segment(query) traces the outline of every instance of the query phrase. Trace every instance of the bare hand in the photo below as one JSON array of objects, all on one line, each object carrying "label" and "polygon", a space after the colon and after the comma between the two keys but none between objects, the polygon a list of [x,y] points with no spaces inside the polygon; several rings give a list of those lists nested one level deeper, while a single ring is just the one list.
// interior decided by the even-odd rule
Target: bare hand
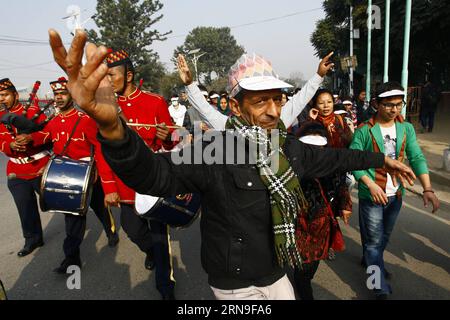
[{"label": "bare hand", "polygon": [[316,118],[317,118],[319,114],[319,110],[318,110],[314,108],[312,108],[309,113],[309,117],[314,120],[316,120]]},{"label": "bare hand", "polygon": [[105,138],[113,140],[123,138],[124,132],[124,128],[119,120],[117,103],[109,81],[106,76],[109,68],[103,63],[108,53],[106,47],[102,46],[98,47],[91,43],[87,45],[86,50],[87,61],[86,65],[82,66],[82,58],[87,39],[85,31],[77,30],[68,53],[63,46],[60,36],[55,30],[49,30],[50,43],[55,60],[68,75],[68,87],[72,97],[83,110],[99,124],[100,132]]},{"label": "bare hand", "polygon": [[403,186],[410,185],[414,185],[414,181],[416,180],[416,176],[413,171],[409,167],[397,160],[392,159],[388,157],[385,157],[385,170],[391,175],[393,182],[394,186],[398,185],[397,178]]},{"label": "bare hand", "polygon": [[426,192],[422,194],[424,195],[423,196],[424,206],[427,208],[430,201],[433,207],[432,213],[434,214],[435,213],[439,210],[440,206],[440,203],[437,197],[434,193],[430,192]]},{"label": "bare hand", "polygon": [[335,52],[330,52],[326,57],[322,59],[319,65],[317,73],[322,77],[322,78],[326,76],[328,72],[334,68],[335,64],[330,61],[330,59],[334,53]]},{"label": "bare hand", "polygon": [[193,81],[193,77],[188,65],[183,55],[179,54],[178,56],[177,63],[178,70],[180,78],[185,86],[191,85]]},{"label": "bare hand", "polygon": [[16,144],[23,146],[25,146],[32,142],[33,140],[32,136],[28,134],[21,134],[15,137],[17,138],[15,140]]},{"label": "bare hand", "polygon": [[346,225],[349,225],[349,221],[352,214],[352,211],[342,210],[341,214],[342,218],[342,219]]},{"label": "bare hand", "polygon": [[161,140],[164,141],[168,141],[168,140],[170,136],[170,132],[169,128],[163,123],[161,124],[157,124],[156,129],[156,137]]},{"label": "bare hand", "polygon": [[201,121],[200,127],[202,131],[208,131],[209,129],[208,125],[206,123],[202,122]]},{"label": "bare hand", "polygon": [[387,205],[388,203],[388,198],[384,190],[379,186],[376,183],[372,182],[368,187],[372,197],[372,199],[375,204],[383,205]]},{"label": "bare hand", "polygon": [[105,194],[104,203],[106,207],[111,206],[116,207],[120,207],[120,197],[118,193],[116,192],[113,193]]},{"label": "bare hand", "polygon": [[10,143],[10,149],[17,152],[25,152],[27,149],[26,145],[22,145],[17,143],[15,141]]}]

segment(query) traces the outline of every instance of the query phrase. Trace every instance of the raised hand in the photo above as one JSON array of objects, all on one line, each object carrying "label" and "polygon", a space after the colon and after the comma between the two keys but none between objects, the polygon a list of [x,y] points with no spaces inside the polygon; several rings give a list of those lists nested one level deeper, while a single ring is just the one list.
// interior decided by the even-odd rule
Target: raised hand
[{"label": "raised hand", "polygon": [[178,56],[177,63],[178,70],[181,81],[182,79],[183,84],[187,86],[191,84],[193,81],[193,77],[188,65],[183,55],[179,54]]},{"label": "raised hand", "polygon": [[[83,110],[98,123],[101,134],[107,139],[114,140],[123,138],[124,134],[124,129],[119,119],[117,103],[112,89],[109,82],[106,77],[109,68],[103,63],[108,53],[106,47],[102,46],[98,47],[90,43],[86,46],[87,36],[85,32],[81,30],[77,30],[69,51],[66,51],[59,35],[55,30],[49,30],[50,44],[55,60],[68,75],[68,87],[73,99],[78,105]],[[86,47],[87,65],[82,66],[82,59],[85,47]]]},{"label": "raised hand", "polygon": [[332,52],[327,55],[327,56],[323,58],[319,64],[318,70],[317,72],[322,78],[326,76],[328,72],[334,68],[335,64],[330,60],[334,53],[335,52]]},{"label": "raised hand", "polygon": [[309,111],[309,116],[312,120],[316,120],[316,118],[317,118],[319,114],[319,110],[314,108],[311,108],[310,113]]}]

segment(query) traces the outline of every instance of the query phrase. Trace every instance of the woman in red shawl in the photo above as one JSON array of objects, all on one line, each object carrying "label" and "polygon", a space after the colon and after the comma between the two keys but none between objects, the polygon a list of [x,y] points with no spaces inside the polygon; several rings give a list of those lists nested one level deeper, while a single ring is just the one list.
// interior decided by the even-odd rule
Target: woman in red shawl
[{"label": "woman in red shawl", "polygon": [[334,113],[334,107],[333,94],[328,89],[319,89],[313,99],[312,104],[313,108],[310,113],[312,120],[319,122],[327,129],[327,138],[329,142],[329,146],[333,148],[348,148],[352,140],[352,132],[342,115],[338,115]]},{"label": "woman in red shawl", "polygon": [[[348,148],[352,140],[353,132],[342,115],[338,115],[334,113],[334,104],[333,93],[326,89],[320,89],[317,92],[312,101],[312,108],[310,112],[310,119],[321,124],[326,128],[327,132],[328,147],[335,148]],[[342,183],[339,189],[340,191],[338,197],[340,197],[339,206],[333,208],[335,216],[341,216],[348,220],[352,213],[352,202],[344,174],[342,178]],[[330,250],[330,260],[334,260],[334,250]]]}]

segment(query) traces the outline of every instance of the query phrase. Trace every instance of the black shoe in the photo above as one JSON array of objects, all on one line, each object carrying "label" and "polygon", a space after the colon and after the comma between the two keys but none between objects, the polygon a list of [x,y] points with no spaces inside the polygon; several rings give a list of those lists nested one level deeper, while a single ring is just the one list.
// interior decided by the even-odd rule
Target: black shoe
[{"label": "black shoe", "polygon": [[23,249],[18,252],[17,255],[20,257],[24,257],[32,253],[33,251],[39,247],[42,247],[44,244],[43,240],[40,240],[40,241],[33,243],[35,244],[28,245],[26,244]]},{"label": "black shoe", "polygon": [[62,261],[61,265],[53,270],[53,272],[60,274],[66,274],[67,272],[67,268],[70,266],[75,265],[81,268],[81,260],[78,256],[77,258],[66,258]]},{"label": "black shoe", "polygon": [[155,267],[155,263],[153,258],[153,254],[151,253],[147,253],[145,261],[145,268],[148,270],[153,270]]},{"label": "black shoe", "polygon": [[112,248],[116,247],[119,241],[119,237],[117,233],[115,232],[116,233],[109,234],[108,237],[108,246]]},{"label": "black shoe", "polygon": [[162,300],[176,300],[176,299],[173,292],[169,293],[161,294]]}]

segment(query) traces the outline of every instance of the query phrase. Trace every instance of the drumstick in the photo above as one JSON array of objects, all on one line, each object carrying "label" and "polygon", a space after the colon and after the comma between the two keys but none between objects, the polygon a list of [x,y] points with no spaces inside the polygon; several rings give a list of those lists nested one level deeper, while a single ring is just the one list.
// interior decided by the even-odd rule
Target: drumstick
[{"label": "drumstick", "polygon": [[36,177],[41,175],[41,173],[24,174],[18,174],[12,173],[7,176],[8,181],[9,180],[12,180],[23,177],[29,177],[34,176]]},{"label": "drumstick", "polygon": [[[152,124],[148,124],[132,123],[127,123],[128,126],[133,127],[148,127],[150,128],[159,126],[160,125]],[[184,127],[178,126],[166,126],[167,128],[172,129],[179,129]]]}]

